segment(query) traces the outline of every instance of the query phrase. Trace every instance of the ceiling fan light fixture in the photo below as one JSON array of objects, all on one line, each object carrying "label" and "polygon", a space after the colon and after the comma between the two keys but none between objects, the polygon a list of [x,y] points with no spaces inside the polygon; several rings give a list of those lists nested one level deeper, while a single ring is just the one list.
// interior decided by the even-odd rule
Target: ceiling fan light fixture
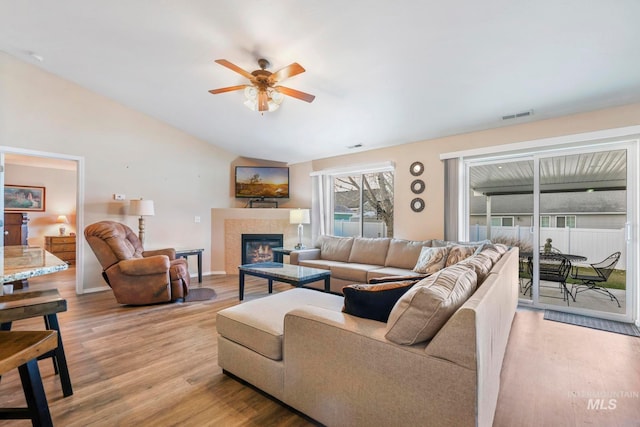
[{"label": "ceiling fan light fixture", "polygon": [[282,102],[285,95],[310,103],[315,99],[315,96],[298,90],[279,85],[275,86],[283,80],[305,72],[305,70],[299,63],[293,63],[273,73],[265,69],[270,65],[268,61],[264,59],[258,60],[261,70],[255,70],[251,73],[224,59],[217,59],[215,62],[241,75],[249,80],[250,84],[232,86],[209,90],[212,95],[235,91],[244,90],[245,98],[244,105],[251,110],[263,113],[266,111],[271,112],[277,110]]},{"label": "ceiling fan light fixture", "polygon": [[[254,86],[249,86],[244,90],[244,94],[246,99],[244,103],[245,106],[253,111],[259,111],[258,105],[259,89]],[[284,96],[276,90],[272,88],[267,88],[266,91],[268,99],[267,103],[268,107],[268,112],[272,112],[278,109],[280,105],[284,99]]]}]

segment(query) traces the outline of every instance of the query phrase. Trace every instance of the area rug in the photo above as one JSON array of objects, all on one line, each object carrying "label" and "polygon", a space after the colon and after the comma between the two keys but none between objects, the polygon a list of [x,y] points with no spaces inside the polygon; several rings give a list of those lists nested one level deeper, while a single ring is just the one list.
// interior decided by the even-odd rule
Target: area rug
[{"label": "area rug", "polygon": [[585,316],[549,310],[545,310],[544,319],[554,321],[601,330],[616,333],[632,336],[640,337],[640,330],[637,326],[633,324],[601,319]]},{"label": "area rug", "polygon": [[214,289],[202,287],[203,288],[190,288],[188,294],[185,298],[185,302],[190,302],[211,300],[216,297],[216,293]]}]

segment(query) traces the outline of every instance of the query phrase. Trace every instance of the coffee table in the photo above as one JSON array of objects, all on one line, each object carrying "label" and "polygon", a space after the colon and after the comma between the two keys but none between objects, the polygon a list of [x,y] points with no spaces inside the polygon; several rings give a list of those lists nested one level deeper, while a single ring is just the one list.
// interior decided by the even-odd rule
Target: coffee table
[{"label": "coffee table", "polygon": [[268,279],[268,291],[272,294],[273,286],[273,281],[284,282],[298,287],[310,283],[317,281],[324,280],[324,292],[330,292],[330,271],[326,270],[281,263],[271,262],[246,264],[239,266],[239,300],[242,301],[244,297],[244,280],[246,275],[264,278]]}]

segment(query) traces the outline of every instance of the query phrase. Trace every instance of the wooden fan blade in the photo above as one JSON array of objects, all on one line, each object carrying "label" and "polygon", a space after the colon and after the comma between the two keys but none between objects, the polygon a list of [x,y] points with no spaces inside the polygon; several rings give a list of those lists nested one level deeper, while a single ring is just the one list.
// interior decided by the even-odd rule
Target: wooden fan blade
[{"label": "wooden fan blade", "polygon": [[227,92],[240,90],[244,89],[250,85],[237,85],[239,86],[234,86],[222,88],[212,90],[208,91],[213,94],[218,94]]},{"label": "wooden fan blade", "polygon": [[215,60],[215,62],[232,70],[240,74],[248,79],[252,81],[254,81],[255,77],[250,73],[234,64],[224,59],[217,59],[219,60]]},{"label": "wooden fan blade", "polygon": [[274,89],[283,94],[302,100],[310,103],[315,99],[314,95],[309,94],[293,89],[286,87],[280,86],[276,86]]},{"label": "wooden fan blade", "polygon": [[258,111],[260,112],[267,111],[269,110],[268,101],[268,97],[267,92],[263,90],[264,91],[259,91],[258,98]]},{"label": "wooden fan blade", "polygon": [[305,70],[302,66],[297,63],[293,63],[286,67],[285,67],[269,76],[268,79],[269,84],[273,84],[299,74],[305,72]]}]

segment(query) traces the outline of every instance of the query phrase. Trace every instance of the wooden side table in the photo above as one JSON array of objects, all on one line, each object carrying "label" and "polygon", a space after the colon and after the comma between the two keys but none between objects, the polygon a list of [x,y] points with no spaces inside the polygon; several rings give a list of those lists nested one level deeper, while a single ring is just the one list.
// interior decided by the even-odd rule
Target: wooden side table
[{"label": "wooden side table", "polygon": [[45,249],[70,265],[75,264],[76,258],[76,236],[45,236]]},{"label": "wooden side table", "polygon": [[202,254],[205,249],[185,249],[183,250],[176,250],[176,258],[182,258],[186,259],[192,255],[197,255],[198,282],[202,284]]}]

